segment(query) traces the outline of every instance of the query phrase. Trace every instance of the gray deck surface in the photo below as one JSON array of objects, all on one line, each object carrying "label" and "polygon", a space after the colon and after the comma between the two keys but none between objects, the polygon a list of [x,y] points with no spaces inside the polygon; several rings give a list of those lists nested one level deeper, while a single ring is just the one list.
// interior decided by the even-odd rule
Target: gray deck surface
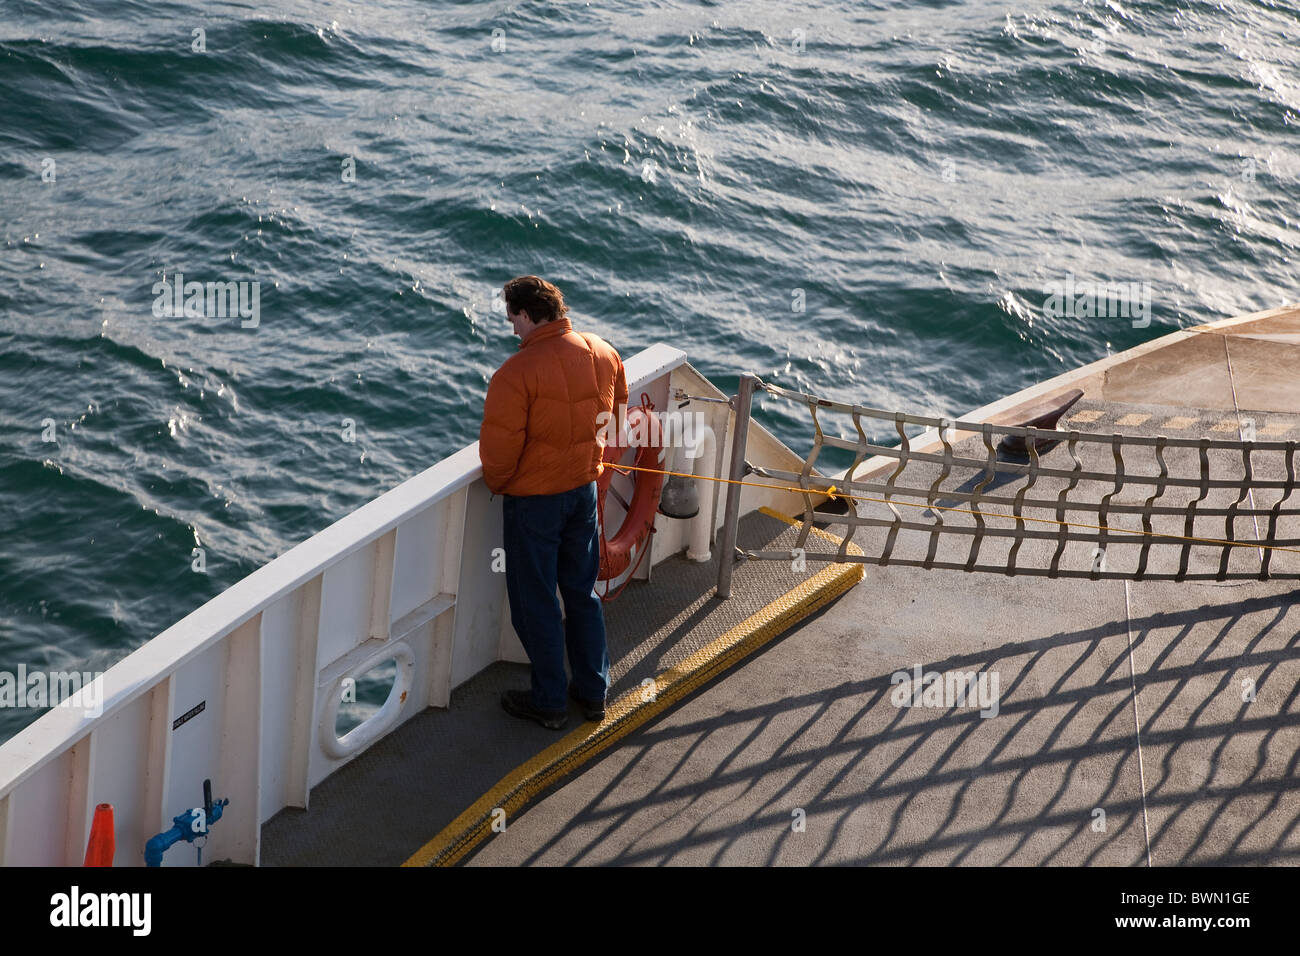
[{"label": "gray deck surface", "polygon": [[[1300,861],[1300,612],[1295,582],[1192,583],[1059,580],[868,565],[864,582],[735,670],[640,730],[493,835],[469,861],[470,865],[675,864],[1073,865],[1294,864]],[[973,671],[999,675],[998,713],[984,719],[975,707],[895,707],[891,675],[920,665],[927,671]],[[1074,410],[1098,415],[1079,430],[1199,436],[1234,413],[1088,401]],[[1055,548],[1049,542],[1025,542],[1019,563],[1041,566]],[[1190,571],[1217,569],[1219,549],[1193,547]],[[1256,425],[1293,426],[1287,438],[1300,436],[1297,417],[1259,412]],[[924,556],[925,534],[903,534],[896,555]],[[1258,568],[1258,550],[1233,551],[1232,570]],[[1175,557],[1153,548],[1150,571],[1177,569]],[[853,540],[875,554],[880,538],[861,529]],[[1177,417],[1196,419],[1182,434],[1160,426]],[[1155,469],[1136,452],[1129,470],[1155,474]],[[1217,491],[1207,503],[1230,505],[1237,494]],[[1294,554],[1278,554],[1273,568],[1295,567]],[[1084,455],[1085,467],[1100,466],[1096,448]],[[1238,519],[1238,535],[1250,538],[1249,519]],[[750,562],[737,571],[737,582],[759,565]],[[1115,497],[1143,501],[1149,489]],[[965,557],[969,539],[948,546]],[[1296,537],[1294,522],[1280,533]]]},{"label": "gray deck surface", "polygon": [[[312,790],[309,811],[285,808],[262,827],[261,865],[400,865],[513,768],[555,743],[562,735],[506,714],[498,702],[503,689],[528,687],[529,669],[526,664],[496,663],[453,691],[449,709],[429,709],[407,722]],[[732,599],[720,602],[713,597],[718,563],[695,564],[678,555],[655,566],[650,583],[635,581],[606,607],[607,637],[611,662],[610,701],[709,643],[799,583],[787,564],[764,562],[734,588]],[[784,522],[755,512],[742,520],[738,537],[742,548],[790,547],[795,530]],[[568,730],[583,722],[574,704]]]},{"label": "gray deck surface", "polygon": [[[1147,865],[1199,863],[1296,863],[1300,858],[1300,779],[1297,775],[1300,608],[1279,587],[1143,584],[1056,581],[1031,587],[1018,580],[934,570],[919,584],[916,571],[884,568],[751,660],[638,732],[496,833],[470,861],[470,865],[605,864]],[[973,709],[898,708],[890,702],[890,674],[918,663],[928,670],[996,671],[1001,679],[999,713],[986,720]],[[1242,679],[1255,681],[1256,701],[1242,702]],[[1105,811],[1104,832],[1093,830],[1097,809]],[[797,809],[806,816],[804,832],[793,831]]]}]

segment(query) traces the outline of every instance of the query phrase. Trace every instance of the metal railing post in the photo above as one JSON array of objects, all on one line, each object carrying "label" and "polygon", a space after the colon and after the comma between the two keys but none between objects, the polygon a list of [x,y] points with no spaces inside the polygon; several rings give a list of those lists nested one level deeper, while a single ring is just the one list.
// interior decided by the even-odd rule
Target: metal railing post
[{"label": "metal railing post", "polygon": [[734,568],[741,493],[743,488],[735,483],[743,479],[746,473],[745,455],[753,392],[758,379],[747,373],[740,378],[739,387],[734,406],[734,418],[729,476],[722,534],[719,546],[720,563],[716,595],[724,599],[730,598],[732,573]]}]

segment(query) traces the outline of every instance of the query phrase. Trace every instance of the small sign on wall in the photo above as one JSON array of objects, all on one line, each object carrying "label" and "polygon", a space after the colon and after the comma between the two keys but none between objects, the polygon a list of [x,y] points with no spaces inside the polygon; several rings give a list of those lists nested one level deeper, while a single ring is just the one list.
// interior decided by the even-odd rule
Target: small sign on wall
[{"label": "small sign on wall", "polygon": [[186,722],[204,711],[206,704],[206,700],[204,700],[184,714],[175,719],[172,726],[173,732]]}]

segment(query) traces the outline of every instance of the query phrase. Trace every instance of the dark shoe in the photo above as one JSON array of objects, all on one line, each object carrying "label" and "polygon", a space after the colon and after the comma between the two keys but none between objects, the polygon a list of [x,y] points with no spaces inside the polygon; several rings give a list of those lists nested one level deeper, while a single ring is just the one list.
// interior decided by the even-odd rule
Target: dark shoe
[{"label": "dark shoe", "polygon": [[554,730],[562,729],[568,721],[568,714],[563,711],[555,712],[538,710],[532,703],[530,691],[525,690],[510,690],[503,693],[501,700],[503,708],[513,716],[533,720],[545,727]]},{"label": "dark shoe", "polygon": [[583,711],[584,716],[587,721],[600,721],[604,719],[605,715],[605,705],[604,701],[597,702],[584,700],[577,695],[574,687],[570,684],[569,691],[570,698],[579,704]]}]

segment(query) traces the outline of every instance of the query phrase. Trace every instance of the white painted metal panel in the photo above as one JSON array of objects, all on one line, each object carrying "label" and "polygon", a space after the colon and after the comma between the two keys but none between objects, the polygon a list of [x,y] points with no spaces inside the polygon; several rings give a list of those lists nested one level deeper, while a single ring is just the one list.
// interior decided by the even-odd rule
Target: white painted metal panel
[{"label": "white painted metal panel", "polygon": [[498,659],[505,662],[524,663],[529,663],[529,659],[513,626],[507,595],[507,599],[501,610],[498,635],[497,634]]},{"label": "white painted metal panel", "polygon": [[[111,804],[114,808],[115,840],[115,865],[144,866],[144,844],[157,830],[145,831],[142,816],[129,810],[143,804],[148,778],[151,715],[150,711],[151,697],[145,696],[138,699],[97,727],[94,733],[97,756],[89,795],[91,808],[101,803]],[[111,755],[111,759],[104,759],[103,755]]]},{"label": "white painted metal panel", "polygon": [[398,527],[393,582],[392,614],[396,618],[400,618],[427,601],[442,588],[437,588],[442,570],[444,536],[442,532],[451,504],[447,499],[408,520]]},{"label": "white painted metal panel", "polygon": [[69,749],[42,767],[28,779],[22,790],[11,795],[10,826],[6,839],[6,864],[17,866],[61,866],[66,864],[66,835],[74,753]]},{"label": "white painted metal panel", "polygon": [[293,765],[294,723],[299,696],[298,680],[299,632],[304,590],[300,588],[268,607],[261,615],[262,641],[261,646],[262,700],[261,804],[259,808],[259,820],[263,822],[294,801],[290,786]]},{"label": "white painted metal panel", "polygon": [[468,529],[466,523],[466,504],[470,489],[466,486],[443,500],[442,520],[438,526],[437,535],[442,547],[435,582],[435,593],[456,594],[459,585],[463,545],[467,530],[477,533],[478,528]]},{"label": "white painted metal panel", "polygon": [[[402,641],[413,650],[415,657],[411,688],[408,693],[408,705],[397,721],[399,725],[415,716],[425,708],[431,705],[431,687],[434,682],[433,671],[437,666],[437,657],[434,641],[435,622],[438,615],[426,617],[422,613],[423,622],[413,628],[406,631]],[[449,604],[441,612],[445,615],[451,615],[454,606]]]},{"label": "white painted metal panel", "polygon": [[482,482],[476,482],[469,490],[466,502],[465,529],[475,529],[464,536],[457,596],[456,633],[452,656],[452,687],[458,686],[498,659],[499,643],[503,618],[508,621],[509,614],[504,572],[493,570],[494,550],[503,547],[502,502],[500,496],[493,496]]},{"label": "white painted metal panel", "polygon": [[91,795],[95,753],[95,733],[92,732],[76,744],[71,751],[70,778],[68,785],[68,812],[64,833],[64,865],[77,866],[83,862],[89,835],[92,810]]},{"label": "white painted metal panel", "polygon": [[370,621],[367,634],[370,638],[386,639],[389,635],[389,627],[391,620],[392,596],[397,528],[392,528],[375,542],[371,568],[371,594]]},{"label": "white painted metal panel", "polygon": [[373,574],[376,546],[372,544],[354,552],[326,570],[323,578],[320,641],[318,658],[323,663],[335,660],[369,638],[371,625]]},{"label": "white painted metal panel", "polygon": [[173,674],[155,685],[151,692],[140,699],[146,703],[148,714],[148,745],[142,804],[133,811],[129,806],[115,807],[115,817],[131,817],[147,842],[148,838],[168,828],[171,820],[166,808],[172,739],[172,719],[175,679]]},{"label": "white painted metal panel", "polygon": [[453,609],[438,616],[433,623],[430,637],[431,641],[431,652],[430,665],[426,670],[428,681],[425,691],[426,706],[445,708],[449,706],[452,687],[452,661],[456,612]]},{"label": "white painted metal panel", "polygon": [[317,675],[319,670],[318,641],[322,586],[322,577],[318,576],[304,584],[300,591],[300,602],[297,607],[298,619],[298,652],[296,673],[291,762],[288,773],[286,806],[307,808],[309,804],[311,757],[318,750],[316,737]]},{"label": "white painted metal panel", "polygon": [[[410,719],[427,706],[447,706],[446,692],[439,696],[438,690],[447,686],[450,678],[450,655],[451,651],[449,627],[454,616],[455,600],[451,594],[438,594],[393,624],[392,635],[394,641],[400,641],[412,649],[415,655],[415,665],[409,699],[404,711],[397,720],[398,725]],[[440,632],[435,626],[440,619],[444,623]]]},{"label": "white painted metal panel", "polygon": [[[218,775],[225,704],[225,688],[228,674],[230,641],[226,639],[189,661],[177,671],[174,692],[172,722],[201,706],[202,710],[171,731],[171,756],[163,809],[164,817],[162,829],[170,829],[174,816],[202,804],[202,784],[204,779],[212,779],[214,798],[229,796],[226,782]],[[186,843],[167,850],[163,866],[195,866],[196,850]]]},{"label": "white painted metal panel", "polygon": [[213,797],[230,799],[221,817],[210,833],[205,853],[205,860],[229,860],[235,863],[255,865],[259,862],[260,832],[260,800],[259,785],[262,687],[260,662],[261,616],[240,627],[228,640],[229,649],[227,677],[223,691],[222,721],[217,770],[213,777]]}]

